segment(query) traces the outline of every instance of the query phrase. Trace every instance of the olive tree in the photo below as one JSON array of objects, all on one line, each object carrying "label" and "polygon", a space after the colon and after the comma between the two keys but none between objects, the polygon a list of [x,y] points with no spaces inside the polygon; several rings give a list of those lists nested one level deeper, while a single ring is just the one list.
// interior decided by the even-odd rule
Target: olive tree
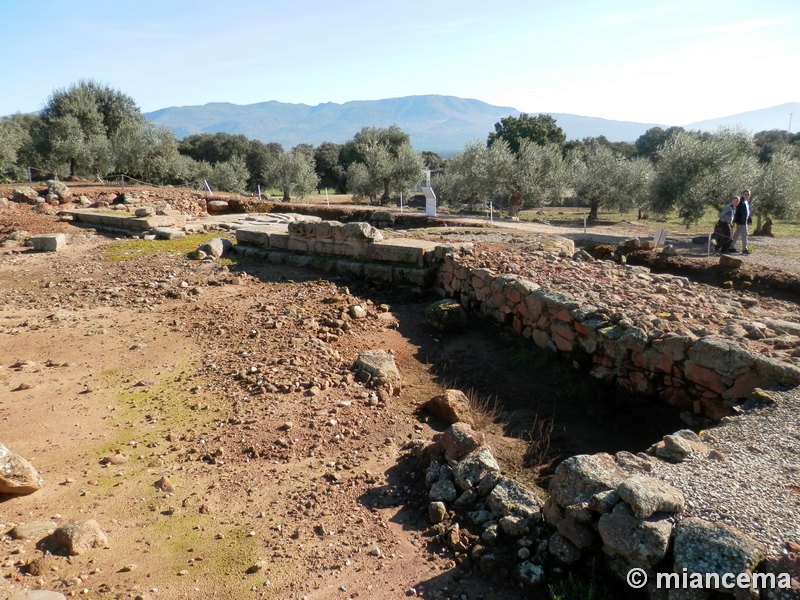
[{"label": "olive tree", "polygon": [[408,191],[421,180],[424,174],[424,163],[420,154],[413,150],[407,142],[394,147],[382,141],[369,141],[356,147],[362,159],[349,165],[347,172],[347,190],[357,198],[369,198],[371,202],[379,202],[382,206],[388,203],[392,195]]},{"label": "olive tree", "polygon": [[302,148],[296,148],[289,152],[282,151],[274,155],[264,172],[264,179],[269,185],[282,190],[284,202],[290,202],[292,195],[303,197],[313,192],[316,188],[318,179],[315,168],[313,155]]},{"label": "olive tree", "polygon": [[572,152],[569,159],[574,168],[573,174],[574,190],[576,197],[590,207],[589,221],[596,222],[600,208],[612,208],[623,211],[642,207],[648,199],[649,189],[653,174],[653,170],[650,161],[645,158],[627,159],[619,155],[608,145],[597,143],[590,143],[581,150]]},{"label": "olive tree", "polygon": [[242,194],[246,191],[248,179],[250,175],[245,159],[235,154],[230,160],[215,163],[207,180],[213,188],[223,191]]},{"label": "olive tree", "polygon": [[693,132],[679,132],[672,136],[658,152],[657,169],[651,193],[651,206],[657,213],[664,214],[675,209],[687,225],[698,221],[709,208],[717,212],[727,203],[730,196],[740,190],[745,182],[752,181],[759,170],[755,156],[753,140],[747,132],[737,129],[722,129],[712,134],[701,134]]},{"label": "olive tree", "polygon": [[451,158],[443,174],[435,175],[433,185],[440,197],[449,202],[463,201],[467,203],[470,210],[474,210],[477,204],[487,201],[490,197],[490,191],[487,178],[488,172],[489,151],[485,144],[478,141],[473,141],[466,144],[462,152]]},{"label": "olive tree", "polygon": [[17,153],[23,145],[27,134],[19,123],[10,117],[0,119],[0,176],[16,167]]},{"label": "olive tree", "polygon": [[190,179],[190,171],[178,151],[178,142],[170,129],[147,122],[140,125],[134,122],[128,122],[118,129],[112,137],[110,143],[114,159],[115,171],[150,183],[184,183]]},{"label": "olive tree", "polygon": [[385,128],[365,127],[343,146],[342,153],[343,162],[347,165],[346,177],[347,181],[347,190],[357,198],[369,198],[371,202],[378,202],[383,205],[387,204],[393,194],[398,194],[409,190],[423,178],[425,166],[422,156],[411,148],[409,136],[395,125]]},{"label": "olive tree", "polygon": [[493,143],[488,152],[487,177],[487,188],[493,196],[499,196],[508,198],[510,216],[515,219],[524,204],[538,206],[555,201],[561,198],[569,182],[568,167],[563,160],[560,148],[557,144],[540,145],[528,139],[521,139],[517,153],[512,151],[507,141],[501,139]]},{"label": "olive tree", "polygon": [[761,229],[761,219],[766,217],[789,218],[800,216],[800,162],[794,156],[790,149],[785,149],[772,155],[770,162],[761,166],[760,171],[754,180],[753,191],[754,189],[753,210],[757,220],[757,229]]}]

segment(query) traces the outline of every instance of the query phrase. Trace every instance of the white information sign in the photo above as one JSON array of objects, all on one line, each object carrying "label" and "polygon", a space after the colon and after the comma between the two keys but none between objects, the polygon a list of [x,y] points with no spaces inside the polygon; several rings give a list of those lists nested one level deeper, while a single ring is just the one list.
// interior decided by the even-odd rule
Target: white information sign
[{"label": "white information sign", "polygon": [[432,188],[433,187],[421,187],[426,199],[426,216],[432,217],[436,217],[436,196]]}]

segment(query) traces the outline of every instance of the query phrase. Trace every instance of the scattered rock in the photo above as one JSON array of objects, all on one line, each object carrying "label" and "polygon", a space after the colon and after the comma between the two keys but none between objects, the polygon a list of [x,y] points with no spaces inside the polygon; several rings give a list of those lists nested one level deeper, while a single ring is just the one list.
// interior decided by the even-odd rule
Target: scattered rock
[{"label": "scattered rock", "polygon": [[429,324],[435,329],[442,332],[454,332],[463,331],[467,325],[467,316],[465,310],[459,303],[449,299],[445,299],[435,302],[426,308],[425,312],[425,316]]},{"label": "scattered rock", "polygon": [[375,380],[386,382],[390,384],[395,395],[400,395],[401,383],[400,375],[392,355],[382,350],[371,350],[362,352],[359,355],[353,366],[353,371],[366,373],[369,377],[370,382]]},{"label": "scattered rock", "polygon": [[231,249],[231,241],[225,238],[213,238],[206,243],[198,247],[198,252],[202,252],[216,259],[220,258]]},{"label": "scattered rock", "polygon": [[33,466],[26,460],[8,449],[0,443],[0,494],[27,495],[36,492],[44,485],[44,481]]},{"label": "scattered rock", "polygon": [[446,457],[450,460],[457,461],[470,452],[478,448],[483,444],[484,438],[484,434],[474,431],[467,423],[454,423],[441,435],[440,442],[445,451]]},{"label": "scattered rock", "polygon": [[57,528],[51,536],[54,542],[66,549],[70,555],[78,555],[83,554],[94,548],[109,548],[109,543],[105,534],[95,519],[89,520],[72,522]]},{"label": "scattered rock", "polygon": [[166,475],[163,476],[157,481],[154,484],[155,487],[163,492],[168,493],[174,493],[175,489],[176,489],[173,483],[169,479]]},{"label": "scattered rock", "polygon": [[101,464],[120,465],[128,463],[128,456],[118,452],[102,458],[100,461]]},{"label": "scattered rock", "polygon": [[50,521],[35,521],[30,523],[17,525],[7,533],[12,539],[23,540],[38,540],[53,533],[57,527],[57,523]]},{"label": "scattered rock", "polygon": [[473,425],[468,397],[464,393],[459,390],[453,389],[448,389],[443,394],[433,397],[424,404],[422,408],[438,418],[449,424],[461,422]]}]

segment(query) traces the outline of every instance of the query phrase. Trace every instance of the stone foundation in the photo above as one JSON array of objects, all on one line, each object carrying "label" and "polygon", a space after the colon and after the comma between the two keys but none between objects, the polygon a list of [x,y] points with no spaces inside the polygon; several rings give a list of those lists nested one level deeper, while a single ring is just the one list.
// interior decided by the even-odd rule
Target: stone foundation
[{"label": "stone foundation", "polygon": [[[715,421],[734,413],[734,407],[757,387],[792,387],[800,383],[800,370],[796,366],[759,355],[754,356],[734,341],[713,335],[699,337],[686,330],[679,333],[653,330],[647,332],[622,318],[613,323],[599,307],[579,303],[566,294],[548,289],[546,281],[536,281],[513,274],[498,274],[488,269],[469,267],[451,253],[439,265],[435,289],[442,296],[456,298],[465,308],[484,314],[505,325],[543,349],[567,355],[586,355],[592,362],[591,373],[599,379],[613,383],[630,394],[653,395],[694,415],[703,415]],[[644,267],[614,266],[621,270],[648,270]]]},{"label": "stone foundation", "polygon": [[[507,326],[542,349],[591,362],[590,374],[634,395],[653,396],[682,409],[686,422],[701,417],[716,421],[733,414],[738,403],[756,388],[792,387],[800,383],[800,367],[750,352],[730,339],[713,335],[699,337],[686,329],[676,332],[640,328],[628,318],[609,318],[609,309],[578,302],[567,294],[550,288],[548,279],[539,281],[514,274],[499,274],[487,268],[471,266],[458,254],[470,251],[472,244],[442,245],[422,240],[394,238],[385,241],[381,232],[366,223],[341,223],[329,221],[302,221],[289,224],[287,233],[276,233],[274,226],[247,226],[236,229],[237,251],[248,256],[260,256],[273,263],[312,267],[346,276],[423,289],[431,288],[441,296],[457,299],[465,309],[483,314]],[[554,240],[549,253],[570,258],[575,248],[570,240]],[[648,268],[611,264],[606,268],[637,277],[650,277]],[[692,285],[684,278],[672,278],[683,286]]]}]

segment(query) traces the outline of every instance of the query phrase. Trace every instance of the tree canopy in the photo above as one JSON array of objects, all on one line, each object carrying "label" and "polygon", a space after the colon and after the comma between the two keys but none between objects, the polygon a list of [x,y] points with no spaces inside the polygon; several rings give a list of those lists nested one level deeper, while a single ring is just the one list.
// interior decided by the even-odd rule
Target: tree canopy
[{"label": "tree canopy", "polygon": [[48,99],[40,114],[46,125],[48,135],[41,141],[45,146],[45,153],[57,161],[69,163],[70,176],[75,176],[79,167],[91,169],[98,176],[103,175],[111,165],[109,140],[124,127],[144,125],[145,120],[134,100],[121,92],[91,80],[83,80],[66,88],[55,90]]},{"label": "tree canopy", "polygon": [[510,150],[515,153],[519,151],[522,140],[526,139],[538,145],[543,146],[550,144],[564,144],[566,136],[553,117],[545,114],[536,116],[532,116],[526,113],[522,113],[517,117],[510,116],[501,119],[495,126],[495,131],[489,134],[487,145],[491,146],[499,140],[504,140],[508,145]]},{"label": "tree canopy", "polygon": [[353,158],[347,169],[347,189],[358,198],[369,198],[372,202],[379,201],[381,205],[388,203],[392,195],[407,191],[415,184],[421,181],[424,173],[424,163],[421,155],[411,148],[408,135],[393,124],[387,128],[365,127],[346,144],[343,152]]}]

